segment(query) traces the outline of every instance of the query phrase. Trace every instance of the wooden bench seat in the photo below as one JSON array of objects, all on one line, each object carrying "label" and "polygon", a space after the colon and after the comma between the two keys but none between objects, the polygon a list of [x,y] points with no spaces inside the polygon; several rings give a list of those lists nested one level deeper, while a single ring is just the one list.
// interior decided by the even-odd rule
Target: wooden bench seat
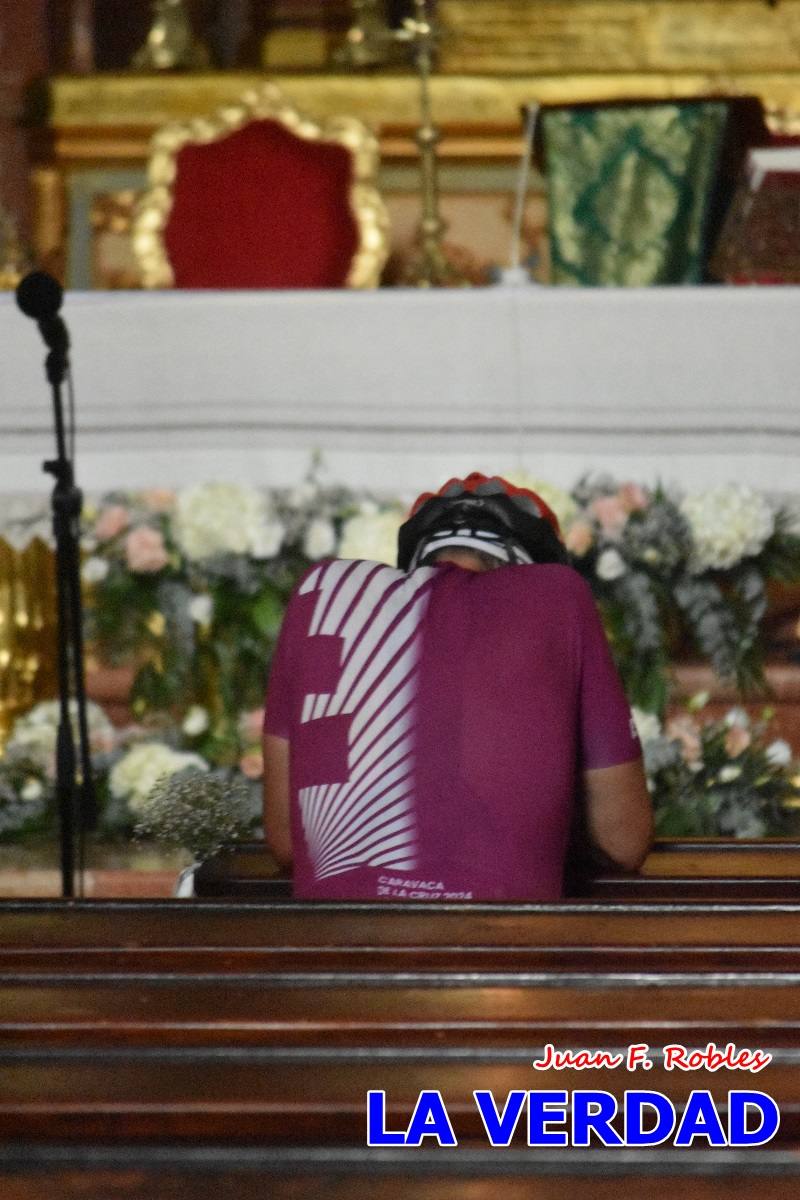
[{"label": "wooden bench seat", "polygon": [[[735,1071],[665,1072],[657,1060],[650,1071],[637,1073],[614,1070],[539,1072],[532,1070],[527,1050],[472,1052],[469,1056],[449,1058],[436,1049],[406,1057],[390,1045],[364,1056],[351,1050],[287,1051],[230,1051],[223,1054],[165,1051],[124,1055],[92,1052],[0,1055],[3,1085],[0,1097],[0,1140],[92,1141],[214,1141],[365,1145],[368,1090],[386,1090],[386,1128],[405,1130],[421,1089],[440,1090],[459,1144],[487,1145],[487,1138],[472,1091],[489,1089],[501,1105],[510,1089],[571,1091],[586,1088],[607,1090],[621,1103],[625,1089],[660,1090],[680,1109],[695,1088],[711,1091],[720,1112],[725,1112],[729,1089],[743,1088],[766,1091],[781,1108],[781,1125],[772,1147],[795,1145],[800,1141],[800,1074],[796,1055],[774,1062],[756,1077]],[[523,1144],[526,1136],[522,1117],[518,1133]]]},{"label": "wooden bench seat", "polygon": [[601,899],[617,903],[631,900],[644,901],[648,900],[680,902],[745,902],[771,900],[796,902],[800,900],[800,878],[775,876],[657,876],[636,875],[632,876],[599,876],[588,882],[584,890],[584,898]]},{"label": "wooden bench seat", "polygon": [[321,948],[334,949],[461,947],[485,948],[562,947],[724,947],[771,946],[787,949],[800,947],[800,903],[784,902],[733,903],[567,902],[556,905],[398,905],[145,901],[31,901],[11,901],[0,906],[0,952],[24,949],[74,951],[132,948],[191,949]]},{"label": "wooden bench seat", "polygon": [[715,976],[605,976],[598,973],[564,979],[557,975],[524,977],[464,976],[460,987],[437,975],[388,978],[377,986],[368,977],[305,975],[240,983],[230,978],[191,977],[180,983],[154,978],[149,982],[128,975],[115,983],[3,984],[0,988],[0,1046],[330,1046],[373,1047],[379,1045],[461,1047],[568,1045],[603,1045],[628,1041],[701,1043],[769,1039],[771,1046],[800,1046],[800,976],[775,986],[773,976],[739,976],[724,984]]},{"label": "wooden bench seat", "polygon": [[655,946],[632,943],[628,945],[474,946],[444,945],[418,946],[334,946],[304,945],[241,947],[96,947],[0,948],[0,981],[36,977],[56,978],[93,977],[99,982],[107,975],[147,975],[184,977],[198,975],[268,977],[278,972],[368,972],[375,975],[412,972],[517,974],[543,972],[562,975],[595,971],[623,973],[769,971],[777,974],[800,973],[800,947],[779,945],[739,945]]},{"label": "wooden bench seat", "polygon": [[42,1200],[43,1195],[63,1200],[182,1200],[210,1196],[217,1200],[348,1200],[368,1194],[372,1200],[481,1200],[488,1195],[503,1200],[619,1200],[622,1190],[628,1200],[651,1200],[654,1186],[669,1196],[678,1193],[696,1200],[730,1200],[735,1196],[757,1195],[759,1200],[787,1200],[800,1173],[800,1156],[786,1150],[726,1150],[707,1153],[655,1147],[642,1153],[588,1150],[504,1150],[461,1147],[455,1150],[383,1150],[379,1156],[366,1147],[239,1147],[226,1144],[195,1146],[98,1145],[55,1148],[28,1143],[5,1151],[0,1146],[0,1192],[5,1200]]},{"label": "wooden bench seat", "polygon": [[[441,1090],[459,1138],[478,1147],[487,1143],[471,1092],[488,1087],[501,1102],[510,1088],[605,1089],[620,1097],[627,1088],[663,1090],[679,1107],[693,1088],[710,1089],[722,1107],[729,1088],[763,1089],[779,1103],[783,1122],[771,1151],[800,1146],[800,905],[794,903],[704,904],[571,902],[553,906],[393,905],[203,902],[27,902],[0,905],[0,1143],[143,1146],[243,1145],[364,1147],[367,1091],[386,1089],[389,1127],[405,1127],[420,1089]],[[776,1060],[757,1076],[735,1071],[666,1072],[656,1053],[652,1070],[533,1071],[531,1061],[545,1046],[623,1048],[632,1042],[703,1047],[710,1041],[773,1051]],[[293,1192],[290,1178],[280,1183],[292,1200],[332,1193],[313,1170]],[[456,1195],[447,1176],[430,1200]],[[559,1183],[553,1200],[582,1194]],[[562,1155],[561,1169],[570,1177],[571,1153]],[[29,1178],[18,1173],[10,1184],[28,1187]]]}]

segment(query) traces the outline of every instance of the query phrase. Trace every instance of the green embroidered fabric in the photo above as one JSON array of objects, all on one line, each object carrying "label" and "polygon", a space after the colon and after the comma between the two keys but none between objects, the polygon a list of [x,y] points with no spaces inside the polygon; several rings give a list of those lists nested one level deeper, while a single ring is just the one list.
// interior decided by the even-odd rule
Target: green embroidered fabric
[{"label": "green embroidered fabric", "polygon": [[548,185],[551,282],[557,284],[637,286],[701,282],[708,249],[704,238],[729,109],[724,100],[685,103],[654,103],[548,108],[539,118]]}]

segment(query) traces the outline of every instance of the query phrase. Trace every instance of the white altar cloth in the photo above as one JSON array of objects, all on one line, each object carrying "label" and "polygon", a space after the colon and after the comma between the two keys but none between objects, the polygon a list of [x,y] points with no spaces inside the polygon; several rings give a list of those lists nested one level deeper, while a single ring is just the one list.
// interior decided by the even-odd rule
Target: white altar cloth
[{"label": "white altar cloth", "polygon": [[[77,401],[79,482],[86,491],[226,479],[276,485],[297,481],[315,450],[323,452],[327,478],[404,495],[470,469],[521,470],[556,483],[572,484],[582,473],[604,471],[650,483],[660,479],[693,489],[736,479],[775,492],[799,492],[800,408],[800,288],[547,289],[530,287],[465,291],[68,293],[62,311],[70,329]],[[22,316],[9,295],[0,297],[0,492],[46,491],[40,460],[52,454],[51,409],[42,366],[45,352],[34,323]]]}]

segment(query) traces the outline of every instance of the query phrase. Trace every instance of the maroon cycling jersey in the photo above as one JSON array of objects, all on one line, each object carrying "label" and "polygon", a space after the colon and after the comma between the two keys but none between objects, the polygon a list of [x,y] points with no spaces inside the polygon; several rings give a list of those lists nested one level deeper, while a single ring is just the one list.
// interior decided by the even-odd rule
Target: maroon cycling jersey
[{"label": "maroon cycling jersey", "polygon": [[547,900],[559,898],[579,772],[638,759],[641,748],[590,590],[574,569],[559,565],[516,565],[475,573],[449,563],[403,572],[374,562],[338,560],[314,566],[299,584],[288,606],[270,674],[264,730],[290,741],[290,794],[295,896],[320,899]]}]

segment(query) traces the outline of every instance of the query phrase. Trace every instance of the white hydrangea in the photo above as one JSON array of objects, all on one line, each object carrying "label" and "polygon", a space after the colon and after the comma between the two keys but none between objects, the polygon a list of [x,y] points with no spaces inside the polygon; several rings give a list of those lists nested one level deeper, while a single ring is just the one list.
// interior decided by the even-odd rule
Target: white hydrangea
[{"label": "white hydrangea", "polygon": [[695,574],[707,569],[728,569],[743,559],[757,555],[774,531],[775,517],[773,508],[763,495],[745,486],[726,485],[688,496],[681,503],[680,508],[690,527],[694,543],[692,567]]},{"label": "white hydrangea", "polygon": [[734,706],[727,711],[723,718],[726,728],[733,728],[750,729],[750,719],[745,709],[740,706]]},{"label": "white hydrangea", "polygon": [[109,785],[113,796],[120,799],[127,798],[128,806],[133,813],[141,812],[154,785],[164,776],[170,776],[188,767],[193,767],[203,771],[208,771],[208,765],[198,754],[176,751],[160,741],[136,744],[115,764],[109,775]]},{"label": "white hydrangea", "polygon": [[30,775],[25,781],[20,791],[20,796],[23,801],[28,802],[33,802],[37,801],[42,797],[44,790],[43,786],[40,780]]},{"label": "white hydrangea", "polygon": [[189,707],[186,713],[181,726],[183,733],[191,737],[198,736],[208,730],[210,723],[208,711],[203,706],[195,704]]},{"label": "white hydrangea", "polygon": [[371,513],[360,513],[352,517],[345,523],[339,548],[339,557],[347,559],[365,559],[395,566],[397,561],[397,543],[398,531],[405,518],[399,510],[390,509]]},{"label": "white hydrangea", "polygon": [[333,524],[328,518],[318,517],[311,521],[306,530],[303,542],[303,551],[308,558],[315,561],[334,554],[336,546],[336,534]]},{"label": "white hydrangea", "polygon": [[275,557],[280,549],[285,535],[285,527],[278,519],[271,518],[258,528],[254,529],[250,541],[249,549],[252,556],[258,559],[267,559]]},{"label": "white hydrangea", "polygon": [[599,578],[605,581],[612,581],[622,576],[627,569],[624,559],[615,548],[611,547],[602,551],[597,560],[596,567],[596,573]]},{"label": "white hydrangea", "polygon": [[662,735],[661,725],[657,715],[646,711],[634,706],[631,710],[632,717],[640,742],[644,744],[659,739]]},{"label": "white hydrangea", "polygon": [[98,556],[92,556],[87,559],[83,565],[81,574],[83,579],[87,584],[91,584],[101,582],[107,577],[110,568],[107,560]]},{"label": "white hydrangea", "polygon": [[200,561],[224,553],[249,554],[259,558],[269,558],[277,554],[284,536],[284,528],[270,510],[265,496],[254,488],[228,483],[212,483],[187,488],[181,491],[177,500],[174,524],[175,536],[184,554],[192,561]]},{"label": "white hydrangea", "polygon": [[776,739],[767,746],[765,754],[767,761],[774,766],[786,766],[790,764],[792,760],[792,751],[791,747],[787,741],[783,739]]},{"label": "white hydrangea", "polygon": [[[8,753],[28,757],[50,776],[55,768],[55,757],[60,710],[59,701],[42,701],[15,722],[6,748]],[[90,700],[87,704],[87,721],[91,753],[108,753],[113,749],[116,736],[113,726],[100,706]],[[77,703],[74,699],[70,701],[69,709],[77,748]]]},{"label": "white hydrangea", "polygon": [[206,594],[194,594],[188,604],[188,612],[193,622],[200,625],[206,625],[210,623],[213,615],[213,600],[211,596]]}]

